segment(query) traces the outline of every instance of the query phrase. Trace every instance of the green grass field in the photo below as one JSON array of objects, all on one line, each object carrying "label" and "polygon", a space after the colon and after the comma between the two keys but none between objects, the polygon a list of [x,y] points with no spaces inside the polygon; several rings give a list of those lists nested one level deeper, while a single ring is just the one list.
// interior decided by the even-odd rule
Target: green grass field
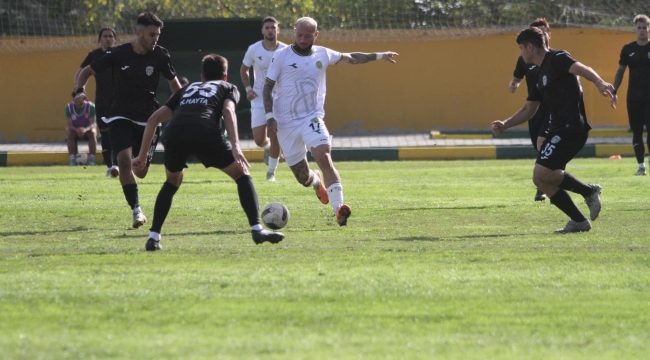
[{"label": "green grass field", "polygon": [[[292,213],[281,244],[254,245],[232,181],[218,171],[191,165],[163,229],[163,251],[152,253],[143,251],[148,229],[130,230],[131,215],[117,180],[103,178],[105,168],[60,167],[0,168],[0,357],[4,359],[373,359],[449,358],[468,359],[641,359],[650,357],[650,243],[648,231],[648,177],[634,177],[634,160],[576,159],[566,169],[585,182],[603,185],[603,210],[590,233],[555,235],[553,230],[563,227],[568,219],[550,203],[533,203],[532,160],[339,163],[346,199],[354,211],[347,227],[339,228],[329,206],[320,205],[313,192],[297,184],[285,164],[281,164],[277,183],[264,182],[265,165],[257,164],[251,169],[261,203],[282,201]],[[140,186],[140,201],[151,222],[155,198],[164,180],[164,168],[155,165]],[[580,196],[573,194],[582,211],[589,212]]]}]

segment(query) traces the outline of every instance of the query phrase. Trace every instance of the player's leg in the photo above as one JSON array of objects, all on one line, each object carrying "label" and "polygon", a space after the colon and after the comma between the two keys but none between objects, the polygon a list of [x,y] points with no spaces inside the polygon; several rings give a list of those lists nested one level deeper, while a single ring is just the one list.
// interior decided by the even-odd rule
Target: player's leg
[{"label": "player's leg", "polygon": [[67,137],[66,140],[68,150],[70,159],[70,161],[69,165],[72,166],[76,166],[77,143],[77,132],[73,131],[68,128],[66,128]]},{"label": "player's leg", "polygon": [[[648,152],[650,153],[650,101],[647,101],[643,104],[645,104],[644,109],[644,120],[645,129],[647,132],[646,146],[648,146]],[[650,165],[650,155],[649,154],[648,160]]]},{"label": "player's leg", "polygon": [[217,168],[221,170],[235,181],[241,206],[247,217],[251,231],[252,239],[256,244],[260,244],[264,242],[277,243],[284,239],[284,234],[265,230],[260,223],[259,210],[259,203],[258,196],[251,177],[247,168],[236,162],[232,152],[231,144],[227,141],[217,142],[213,139],[221,139],[217,132],[213,134],[196,134],[192,145],[193,149],[192,153],[199,159],[204,166]]},{"label": "player's leg", "polygon": [[266,179],[269,181],[275,181],[275,175],[279,161],[280,150],[276,134],[269,134],[267,130],[267,121],[265,115],[264,107],[251,107],[251,123],[254,140],[257,146],[264,149],[264,163],[268,166]]},{"label": "player's leg", "polygon": [[89,153],[89,160],[88,165],[93,166],[95,165],[95,158],[97,143],[97,132],[96,128],[92,128],[90,131],[86,132],[85,136],[88,141]]},{"label": "player's leg", "polygon": [[158,194],[155,202],[152,225],[150,231],[147,241],[145,244],[145,250],[150,251],[162,250],[162,246],[160,245],[161,237],[161,230],[171,207],[175,194],[181,185],[182,183],[184,172],[182,166],[180,171],[173,172],[166,168],[166,181],[163,185]]},{"label": "player's leg", "polygon": [[[144,178],[147,174],[156,149],[160,134],[160,127],[157,127],[151,144],[148,151],[147,163],[145,167],[133,171],[135,176],[139,178]],[[142,138],[144,134],[144,126],[136,125],[134,123],[134,141],[132,145],[134,155],[135,154],[139,154],[142,142]]]},{"label": "player's leg", "polygon": [[148,221],[142,212],[139,202],[138,185],[132,170],[131,162],[132,156],[132,145],[134,141],[134,129],[132,123],[127,120],[117,120],[110,123],[109,130],[113,151],[117,153],[117,160],[120,171],[119,180],[122,187],[125,198],[132,211],[133,219],[133,227],[138,228]]},{"label": "player's leg", "polygon": [[645,103],[636,101],[627,101],[628,118],[630,127],[632,131],[632,139],[633,147],[638,166],[638,171],[633,175],[637,176],[646,174],[646,170],[644,160],[645,147],[643,143],[643,130],[645,122]]},{"label": "player's leg", "polygon": [[331,155],[331,137],[322,119],[314,119],[318,121],[312,121],[307,131],[303,131],[303,140],[311,153],[323,174],[323,180],[327,195],[337,219],[338,225],[343,226],[347,224],[347,220],[351,214],[351,208],[344,203],[344,199],[342,183],[340,175],[334,166]]},{"label": "player's leg", "polygon": [[[541,144],[539,141],[539,134],[542,127],[543,120],[541,116],[538,111],[528,122],[528,126],[531,142],[535,149],[539,151]],[[539,189],[536,189],[536,193],[534,197],[534,201],[543,201],[546,199],[546,195]]]}]

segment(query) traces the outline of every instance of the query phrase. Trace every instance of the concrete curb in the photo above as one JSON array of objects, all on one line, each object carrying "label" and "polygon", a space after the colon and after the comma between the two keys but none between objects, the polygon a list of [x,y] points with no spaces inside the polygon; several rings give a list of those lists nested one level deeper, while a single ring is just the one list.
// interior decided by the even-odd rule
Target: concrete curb
[{"label": "concrete curb", "polygon": [[[386,161],[409,160],[448,160],[471,159],[534,159],[537,155],[535,150],[530,146],[514,146],[448,146],[432,147],[422,146],[418,147],[372,148],[335,148],[332,152],[333,161]],[[28,152],[24,151],[0,151],[0,166],[32,166],[69,165],[69,157],[67,152],[49,151],[38,152],[34,151]],[[588,144],[579,152],[578,157],[608,157],[612,155],[634,156],[633,147],[627,144]],[[249,162],[263,162],[263,149],[246,149],[242,151]],[[154,164],[162,164],[164,160],[163,151],[156,151],[153,160]],[[96,164],[103,164],[102,153],[96,153]],[[189,162],[197,162],[194,158]]]}]

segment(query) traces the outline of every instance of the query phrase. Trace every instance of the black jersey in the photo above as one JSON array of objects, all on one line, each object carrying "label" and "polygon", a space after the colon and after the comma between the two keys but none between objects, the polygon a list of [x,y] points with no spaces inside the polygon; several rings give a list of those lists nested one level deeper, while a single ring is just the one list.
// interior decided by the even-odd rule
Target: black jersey
[{"label": "black jersey", "polygon": [[109,117],[122,117],[139,122],[146,122],[152,113],[160,107],[156,99],[156,94],[160,73],[168,80],[174,79],[176,74],[171,62],[169,52],[165,49],[159,46],[143,55],[138,54],[134,51],[131,42],[113,48],[111,52],[94,61],[89,65],[97,74],[112,68],[114,81],[114,98],[109,111]]},{"label": "black jersey", "polygon": [[[95,103],[97,107],[108,107],[112,98],[113,86],[113,73],[112,69],[108,69],[95,75],[96,86]],[[107,53],[112,51],[112,48],[107,49],[107,51],[102,50],[102,48],[99,48],[89,53],[81,65],[81,68],[84,68]]]},{"label": "black jersey", "polygon": [[548,51],[540,65],[535,87],[530,92],[527,101],[540,101],[546,105],[549,115],[549,133],[561,132],[566,131],[580,133],[588,131],[590,127],[587,121],[583,98],[582,86],[577,76],[569,73],[569,69],[576,62],[566,51]]},{"label": "black jersey", "polygon": [[236,105],[240,99],[240,95],[236,86],[230,83],[223,81],[210,81],[206,82],[197,82],[189,84],[177,92],[164,104],[174,112],[172,119],[165,130],[166,132],[177,126],[194,125],[200,124],[212,128],[220,130],[220,121],[225,100],[228,99],[232,100]]},{"label": "black jersey", "polygon": [[630,67],[629,78],[629,82],[627,96],[627,101],[650,101],[650,43],[643,46],[638,45],[636,41],[623,46],[620,56],[619,64]]},{"label": "black jersey", "polygon": [[513,75],[516,78],[521,79],[525,78],[528,92],[529,94],[536,81],[537,75],[539,68],[537,65],[533,64],[527,65],[523,59],[523,57],[519,56],[516,65]]}]

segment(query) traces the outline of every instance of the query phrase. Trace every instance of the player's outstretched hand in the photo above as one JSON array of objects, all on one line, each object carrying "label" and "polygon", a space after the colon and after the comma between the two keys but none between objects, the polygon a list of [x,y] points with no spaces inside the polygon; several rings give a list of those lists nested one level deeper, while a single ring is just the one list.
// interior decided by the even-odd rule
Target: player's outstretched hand
[{"label": "player's outstretched hand", "polygon": [[251,90],[247,91],[247,98],[250,102],[251,101],[259,96],[258,95],[254,90]]},{"label": "player's outstretched hand", "polygon": [[511,93],[515,93],[520,84],[520,82],[518,82],[513,79],[512,78],[508,86],[508,91]]},{"label": "player's outstretched hand", "polygon": [[601,94],[601,95],[612,98],[614,96],[613,91],[614,93],[614,88],[612,84],[602,81],[597,85],[598,89]]},{"label": "player's outstretched hand", "polygon": [[132,160],[132,167],[135,169],[141,169],[146,167],[146,164],[147,160],[145,157],[144,159],[139,156],[133,159]]},{"label": "player's outstretched hand", "polygon": [[238,164],[243,168],[248,168],[251,166],[250,165],[244,155],[240,148],[237,146],[233,146],[232,151],[235,161]]},{"label": "player's outstretched hand", "polygon": [[505,125],[506,124],[502,121],[498,120],[492,122],[491,125],[492,132],[493,132],[495,136],[497,136],[504,132],[506,130]]},{"label": "player's outstretched hand", "polygon": [[612,94],[614,95],[610,98],[610,106],[614,109],[618,108],[617,107],[617,101],[618,99],[616,94]]},{"label": "player's outstretched hand", "polygon": [[397,53],[388,51],[390,52],[385,52],[381,54],[383,54],[382,59],[391,63],[396,63],[396,61],[392,58],[399,56]]}]

